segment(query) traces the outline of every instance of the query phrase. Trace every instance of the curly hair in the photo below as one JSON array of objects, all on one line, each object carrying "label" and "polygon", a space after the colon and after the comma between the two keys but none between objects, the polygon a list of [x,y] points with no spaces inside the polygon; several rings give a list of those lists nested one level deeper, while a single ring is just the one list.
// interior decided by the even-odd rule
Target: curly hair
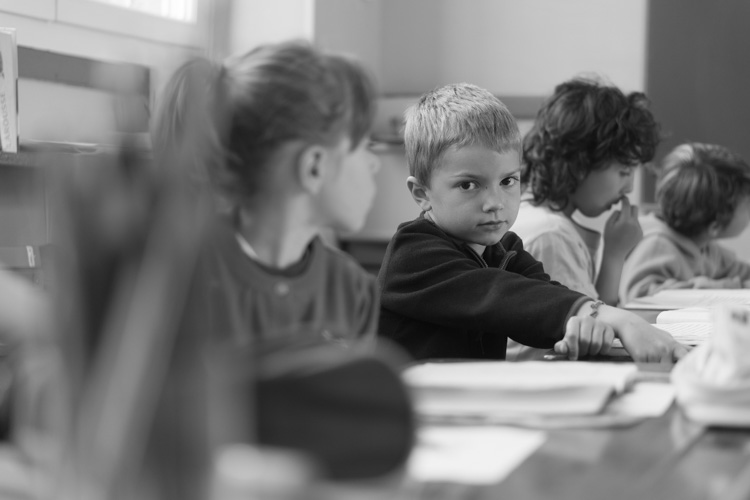
[{"label": "curly hair", "polygon": [[742,200],[750,196],[750,166],[738,155],[726,148],[718,145],[695,143],[687,143],[676,147],[660,163],[656,195],[662,220],[675,231],[688,237],[695,237],[705,232],[711,223],[717,223],[722,228],[728,225],[734,216],[735,210]]},{"label": "curly hair", "polygon": [[661,138],[659,127],[648,107],[649,101],[642,92],[634,92],[626,95],[619,88],[586,78],[576,78],[560,84],[538,112],[534,125],[525,138],[523,147],[524,169],[521,180],[533,195],[534,203],[539,204],[547,202],[555,209],[562,210],[567,206],[569,197],[592,171],[606,168],[613,162],[634,166],[652,161]]}]

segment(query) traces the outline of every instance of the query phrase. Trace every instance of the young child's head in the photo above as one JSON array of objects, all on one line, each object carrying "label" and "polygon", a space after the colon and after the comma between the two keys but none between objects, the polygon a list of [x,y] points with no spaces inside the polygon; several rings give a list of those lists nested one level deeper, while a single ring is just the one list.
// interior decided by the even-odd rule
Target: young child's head
[{"label": "young child's head", "polygon": [[690,238],[705,237],[711,239],[737,236],[745,229],[750,221],[750,167],[741,157],[724,147],[710,144],[689,143],[678,146],[667,155],[661,163],[657,185],[657,198],[661,217],[674,230]]},{"label": "young child's head", "polygon": [[[229,58],[222,64],[207,63],[212,69],[210,78],[196,78],[194,84],[203,86],[209,92],[207,117],[213,119],[217,146],[205,157],[209,178],[233,206],[249,207],[267,204],[269,200],[278,200],[294,188],[308,193],[314,198],[311,223],[343,230],[356,230],[362,225],[374,195],[374,173],[378,165],[376,158],[369,150],[368,136],[375,113],[374,89],[370,77],[357,62],[341,55],[325,53],[304,42],[287,42],[261,46],[247,53]],[[166,99],[178,102],[172,115],[184,105],[173,96],[178,93],[174,90]],[[178,90],[185,85],[175,85]]]},{"label": "young child's head", "polygon": [[591,79],[577,78],[560,84],[539,111],[534,124],[524,141],[523,153],[525,165],[522,180],[533,195],[535,204],[548,204],[553,210],[579,209],[584,215],[595,217],[607,210],[633,188],[634,168],[653,159],[660,137],[658,125],[648,107],[648,100],[642,92],[626,94],[617,88]]},{"label": "young child's head", "polygon": [[489,92],[476,86],[464,83],[445,86],[427,93],[407,112],[405,124],[405,145],[410,174],[407,184],[413,196],[428,218],[448,233],[478,247],[496,244],[515,221],[520,198],[520,135],[516,121],[504,104]]}]

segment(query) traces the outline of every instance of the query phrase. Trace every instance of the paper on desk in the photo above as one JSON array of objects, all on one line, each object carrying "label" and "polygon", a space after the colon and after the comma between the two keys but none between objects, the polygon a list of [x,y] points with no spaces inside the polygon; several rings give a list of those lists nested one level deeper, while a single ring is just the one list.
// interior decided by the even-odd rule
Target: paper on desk
[{"label": "paper on desk", "polygon": [[585,429],[623,427],[634,425],[645,419],[661,416],[669,409],[675,398],[675,386],[662,381],[658,382],[638,381],[627,391],[612,399],[601,413],[594,415],[582,415],[536,416],[532,415],[514,416],[490,414],[478,415],[421,415],[422,421],[435,425],[456,425],[487,426],[494,425],[513,426],[544,430],[581,428]]},{"label": "paper on desk", "polygon": [[[681,322],[659,323],[652,325],[655,327],[670,333],[673,338],[679,342],[686,345],[693,346],[701,345],[710,339],[713,331],[713,326],[711,322],[691,321]],[[620,338],[616,338],[611,346],[614,348],[623,348]]]},{"label": "paper on desk", "polygon": [[638,382],[632,386],[631,390],[622,394],[611,402],[606,409],[605,413],[622,416],[643,417],[657,417],[663,415],[669,408],[673,402],[675,397],[675,389],[673,385],[667,383],[649,382]]},{"label": "paper on desk", "polygon": [[425,426],[419,432],[417,445],[411,455],[408,465],[409,476],[418,481],[442,481],[475,484],[490,484],[500,482],[544,442],[546,434],[541,431],[495,426]]}]

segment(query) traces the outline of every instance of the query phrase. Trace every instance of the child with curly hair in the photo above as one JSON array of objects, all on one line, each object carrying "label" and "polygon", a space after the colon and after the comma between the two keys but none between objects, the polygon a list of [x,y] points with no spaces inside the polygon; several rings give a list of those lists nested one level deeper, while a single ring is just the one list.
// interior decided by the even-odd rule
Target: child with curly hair
[{"label": "child with curly hair", "polygon": [[[539,111],[533,127],[524,139],[523,156],[525,167],[521,179],[527,190],[523,198],[514,230],[522,238],[526,250],[543,263],[546,272],[555,280],[573,289],[611,305],[617,305],[620,279],[626,256],[642,237],[637,207],[630,204],[627,195],[632,191],[635,168],[653,159],[660,138],[658,125],[649,109],[647,97],[641,92],[626,94],[618,88],[593,79],[577,78],[561,83]],[[620,210],[613,212],[605,224],[603,235],[576,222],[573,217],[575,211],[586,217],[597,217],[619,203]],[[508,359],[536,358],[543,354],[512,344]],[[595,257],[602,242],[601,262],[597,273]]]}]

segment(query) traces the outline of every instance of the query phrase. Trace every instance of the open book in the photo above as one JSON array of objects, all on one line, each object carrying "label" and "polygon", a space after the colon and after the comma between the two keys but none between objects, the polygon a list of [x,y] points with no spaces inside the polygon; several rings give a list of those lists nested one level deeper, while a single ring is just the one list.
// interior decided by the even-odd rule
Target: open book
[{"label": "open book", "polygon": [[[713,330],[712,312],[714,308],[702,307],[691,307],[687,308],[665,310],[659,313],[656,317],[656,323],[653,325],[671,334],[674,339],[686,345],[693,346],[699,346],[710,338]],[[622,347],[622,343],[616,338],[613,347]]]},{"label": "open book", "polygon": [[635,376],[638,367],[629,363],[581,362],[556,363],[541,361],[513,362],[497,361],[472,361],[465,362],[427,363],[416,365],[406,370],[403,375],[405,381],[413,390],[418,414],[426,416],[449,416],[493,415],[497,416],[548,415],[588,415],[600,413],[612,395],[624,391]]},{"label": "open book", "polygon": [[672,289],[668,290],[662,290],[653,295],[635,299],[623,306],[626,309],[642,309],[661,310],[691,308],[699,307],[706,308],[724,304],[733,305],[746,305],[750,308],[750,289]]},{"label": "open book", "polygon": [[684,344],[691,346],[699,346],[710,338],[713,330],[712,322],[708,321],[688,321],[686,322],[679,322],[659,323],[655,324],[656,327],[666,331],[672,335],[674,339]]}]

